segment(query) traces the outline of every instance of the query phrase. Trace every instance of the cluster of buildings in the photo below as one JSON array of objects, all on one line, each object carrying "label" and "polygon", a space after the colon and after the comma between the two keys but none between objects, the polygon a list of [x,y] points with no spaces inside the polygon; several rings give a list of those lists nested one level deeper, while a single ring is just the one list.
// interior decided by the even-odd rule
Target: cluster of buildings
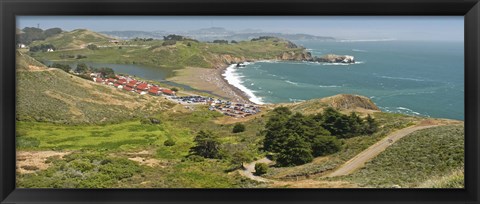
[{"label": "cluster of buildings", "polygon": [[148,83],[141,81],[139,81],[134,78],[130,76],[126,76],[116,75],[115,78],[103,78],[101,73],[91,73],[90,76],[94,82],[101,83],[108,85],[113,86],[119,89],[122,89],[126,91],[135,92],[142,95],[147,94],[158,96],[163,94],[165,95],[174,96],[176,92],[166,88],[162,88],[157,85]]},{"label": "cluster of buildings", "polygon": [[260,112],[260,109],[257,105],[250,104],[233,103],[229,101],[217,99],[209,97],[195,96],[175,96],[170,98],[181,104],[205,104],[209,105],[209,110],[214,111],[218,111],[225,115],[238,118],[246,117],[252,115],[256,114]]},{"label": "cluster of buildings", "polygon": [[163,95],[169,96],[167,98],[180,104],[205,104],[209,106],[209,110],[214,111],[218,111],[225,115],[238,118],[246,117],[260,112],[260,108],[258,106],[251,104],[247,104],[233,103],[229,101],[217,99],[210,97],[196,96],[176,96],[176,92],[166,88],[162,88],[157,85],[137,80],[130,76],[126,76],[116,75],[115,78],[104,78],[101,73],[91,73],[90,76],[94,82],[116,87],[116,88],[131,92],[135,92],[142,95],[147,94],[156,96]]}]

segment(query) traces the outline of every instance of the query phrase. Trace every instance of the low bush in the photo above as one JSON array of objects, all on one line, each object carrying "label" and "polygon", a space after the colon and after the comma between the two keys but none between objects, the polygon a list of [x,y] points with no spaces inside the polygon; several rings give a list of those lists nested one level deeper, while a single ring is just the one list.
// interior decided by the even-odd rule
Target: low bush
[{"label": "low bush", "polygon": [[255,175],[259,175],[257,176],[265,174],[268,172],[268,165],[264,163],[256,163],[255,166]]},{"label": "low bush", "polygon": [[165,146],[174,146],[176,144],[174,140],[170,139],[167,139],[164,143]]},{"label": "low bush", "polygon": [[237,123],[233,128],[232,132],[234,133],[238,133],[246,131],[245,130],[245,125],[240,123]]}]

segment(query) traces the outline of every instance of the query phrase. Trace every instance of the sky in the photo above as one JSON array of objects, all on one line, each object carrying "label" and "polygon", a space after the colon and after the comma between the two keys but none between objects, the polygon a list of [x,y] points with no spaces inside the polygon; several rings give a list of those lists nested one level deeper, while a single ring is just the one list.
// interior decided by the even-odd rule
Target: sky
[{"label": "sky", "polygon": [[363,40],[385,39],[435,41],[463,41],[464,35],[464,16],[458,16],[267,16],[162,16],[17,16],[17,28],[38,27],[44,29],[58,27],[68,31],[81,28],[96,31],[124,31],[128,30],[143,31],[167,31],[171,32],[195,30],[200,28],[221,27],[234,31],[239,31],[247,29],[259,29],[265,32],[300,33],[334,37],[340,39]]}]

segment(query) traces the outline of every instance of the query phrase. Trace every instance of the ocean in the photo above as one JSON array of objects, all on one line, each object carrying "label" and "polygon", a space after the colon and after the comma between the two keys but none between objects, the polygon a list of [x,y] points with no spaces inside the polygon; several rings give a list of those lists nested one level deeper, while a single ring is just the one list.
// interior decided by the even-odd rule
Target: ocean
[{"label": "ocean", "polygon": [[246,92],[252,102],[260,104],[265,103],[273,103],[296,102],[335,95],[343,93],[367,96],[383,111],[431,117],[446,118],[464,120],[464,42],[417,42],[409,41],[381,40],[379,41],[295,41],[296,45],[301,45],[308,49],[315,57],[331,53],[341,55],[351,55],[355,56],[356,64],[347,64],[299,62],[263,61],[248,64],[241,68],[230,66],[224,75],[229,83]]}]

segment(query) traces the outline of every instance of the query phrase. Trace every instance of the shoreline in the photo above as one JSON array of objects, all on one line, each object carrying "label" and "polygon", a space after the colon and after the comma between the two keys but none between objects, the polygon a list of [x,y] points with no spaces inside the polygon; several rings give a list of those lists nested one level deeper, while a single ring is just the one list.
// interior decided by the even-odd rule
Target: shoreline
[{"label": "shoreline", "polygon": [[176,70],[175,76],[166,79],[166,80],[180,84],[187,85],[201,92],[208,93],[212,93],[224,99],[232,101],[232,102],[248,104],[254,104],[249,100],[249,96],[242,91],[236,87],[228,83],[228,82],[223,75],[229,66],[223,64],[214,68],[207,68],[189,67],[180,70]]},{"label": "shoreline", "polygon": [[224,75],[229,67],[233,65],[226,65],[216,69],[214,73],[220,78],[224,85],[225,86],[232,90],[239,98],[236,98],[236,100],[240,100],[239,99],[244,101],[244,103],[251,104],[256,104],[251,101],[250,102],[250,97],[245,92],[241,90],[237,87],[229,83]]}]

